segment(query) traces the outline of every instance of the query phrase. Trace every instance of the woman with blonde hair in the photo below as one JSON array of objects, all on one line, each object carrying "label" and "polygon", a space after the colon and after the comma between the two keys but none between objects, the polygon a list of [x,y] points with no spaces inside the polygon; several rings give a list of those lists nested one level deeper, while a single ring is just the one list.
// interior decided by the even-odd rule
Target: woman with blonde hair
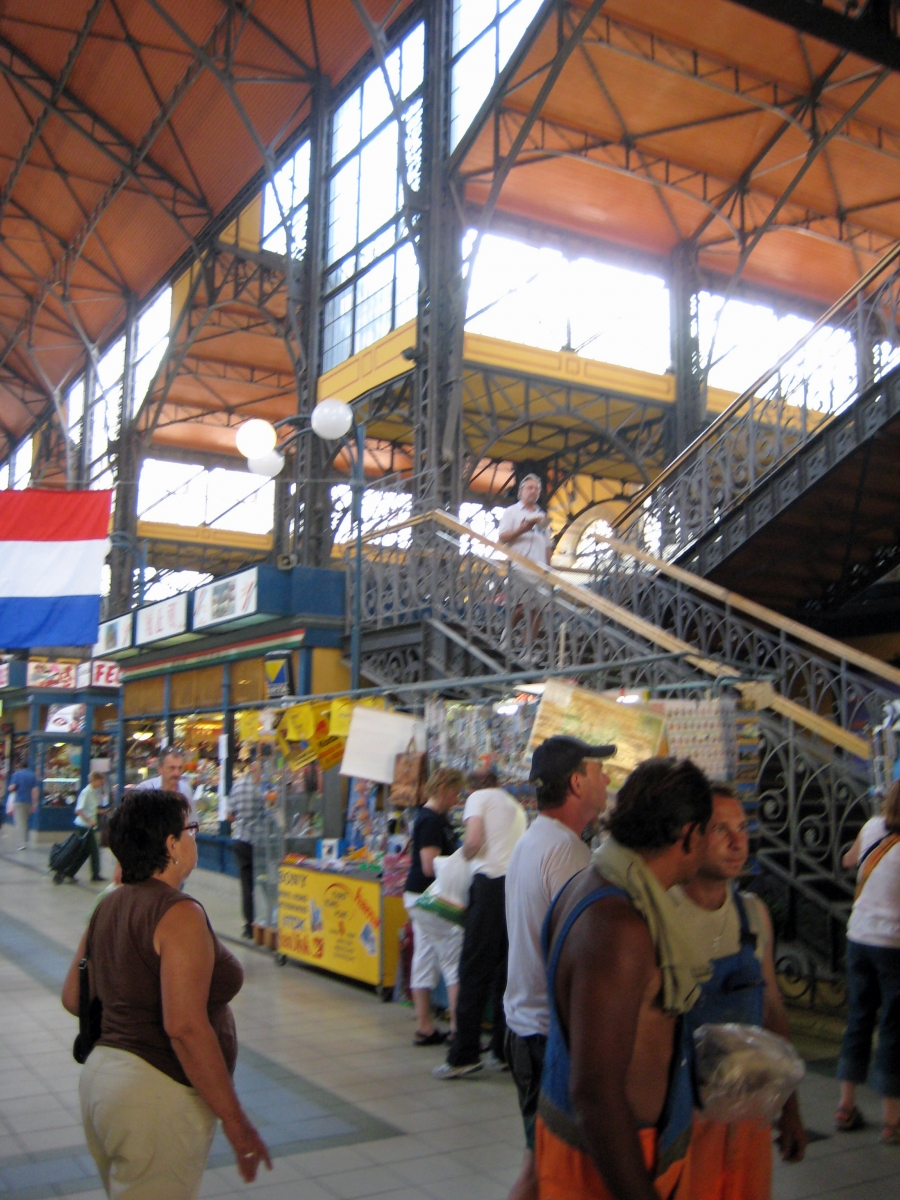
[{"label": "woman with blonde hair", "polygon": [[856,1103],[856,1087],[867,1079],[874,1028],[878,1021],[878,1040],[872,1071],[871,1087],[882,1095],[882,1144],[900,1146],[900,780],[891,785],[883,802],[881,815],[867,821],[841,863],[847,869],[858,867],[856,895],[847,930],[847,979],[849,1012],[836,1074],[841,1082],[840,1104],[835,1117],[835,1127],[842,1132],[861,1128],[865,1121]]},{"label": "woman with blonde hair", "polygon": [[439,1045],[447,1040],[447,1034],[435,1027],[430,994],[442,974],[447,989],[450,1019],[450,1033],[455,1032],[459,965],[463,936],[462,927],[417,906],[416,902],[435,879],[435,857],[452,855],[458,847],[458,840],[447,815],[458,803],[465,780],[462,772],[453,768],[440,768],[431,774],[424,788],[425,802],[415,813],[411,836],[412,860],[404,891],[404,902],[413,927],[414,946],[410,982],[416,1017],[415,1046]]}]

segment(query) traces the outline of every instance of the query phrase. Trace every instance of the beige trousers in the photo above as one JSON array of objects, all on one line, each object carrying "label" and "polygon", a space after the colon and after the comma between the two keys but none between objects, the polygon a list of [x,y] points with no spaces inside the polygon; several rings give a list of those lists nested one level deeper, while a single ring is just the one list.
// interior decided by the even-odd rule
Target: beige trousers
[{"label": "beige trousers", "polygon": [[29,803],[21,803],[15,802],[13,806],[17,845],[22,846],[26,845],[28,840],[28,828],[31,811],[31,807]]},{"label": "beige trousers", "polygon": [[79,1089],[83,1122],[89,1149],[111,1200],[196,1200],[217,1124],[214,1113],[194,1089],[181,1085],[134,1054],[98,1045],[91,1053],[81,1073]]}]

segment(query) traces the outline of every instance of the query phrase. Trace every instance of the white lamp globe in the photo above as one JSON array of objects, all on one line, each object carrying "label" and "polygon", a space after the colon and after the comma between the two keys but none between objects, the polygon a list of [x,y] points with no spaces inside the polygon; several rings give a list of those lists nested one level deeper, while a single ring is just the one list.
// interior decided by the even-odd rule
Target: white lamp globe
[{"label": "white lamp globe", "polygon": [[238,427],[236,438],[237,448],[243,456],[249,459],[261,458],[274,450],[278,435],[270,422],[260,419],[252,419],[245,422]]},{"label": "white lamp globe", "polygon": [[352,408],[343,400],[332,398],[320,401],[313,410],[311,416],[311,426],[316,435],[326,441],[335,441],[347,434],[353,422]]},{"label": "white lamp globe", "polygon": [[273,478],[280,473],[284,465],[284,457],[278,450],[271,450],[264,455],[249,458],[247,463],[248,469],[251,473]]}]

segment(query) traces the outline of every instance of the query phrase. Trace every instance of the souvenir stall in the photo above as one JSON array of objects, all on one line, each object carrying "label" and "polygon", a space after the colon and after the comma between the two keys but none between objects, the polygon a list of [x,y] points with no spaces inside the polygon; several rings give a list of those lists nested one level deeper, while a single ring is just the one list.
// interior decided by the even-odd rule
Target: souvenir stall
[{"label": "souvenir stall", "polygon": [[[396,757],[413,745],[424,766],[424,730],[422,722],[404,714],[385,712],[383,702],[351,704],[344,700],[293,706],[278,725],[288,772],[306,772],[315,760],[319,769],[340,766],[340,775],[349,780],[345,837],[319,839],[314,856],[298,852],[292,832],[285,839],[288,851],[280,867],[277,908],[279,961],[291,960],[329,970],[372,986],[387,996],[396,976],[400,930],[407,922],[401,894],[409,862],[391,839],[392,824],[386,787],[393,781]],[[285,828],[296,831],[298,822],[310,819],[296,802],[302,791],[285,788]]]}]

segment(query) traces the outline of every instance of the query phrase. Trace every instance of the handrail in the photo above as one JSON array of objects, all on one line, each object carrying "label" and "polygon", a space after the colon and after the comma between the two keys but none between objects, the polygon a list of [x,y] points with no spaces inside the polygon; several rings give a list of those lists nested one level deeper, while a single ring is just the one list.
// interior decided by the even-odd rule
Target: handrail
[{"label": "handrail", "polygon": [[900,685],[900,670],[880,660],[746,598],[689,571],[659,559],[625,542],[610,536],[597,533],[593,535],[596,541],[607,543],[619,553],[645,563],[676,580],[720,602],[745,613],[827,654],[850,663],[895,685]]},{"label": "handrail", "polygon": [[[810,329],[761,376],[720,413],[691,443],[666,465],[654,479],[631,498],[628,504],[612,521],[613,527],[618,529],[634,514],[659,485],[667,479],[694,454],[699,447],[711,439],[736,412],[756,396],[758,389],[762,386],[802,349],[813,336],[900,256],[900,240],[883,257],[820,316]],[[825,417],[818,428],[825,428],[833,418],[833,414]]]},{"label": "handrail", "polygon": [[[442,510],[435,509],[404,521],[382,527],[363,536],[367,541],[431,521],[458,535],[468,537],[502,554],[518,567],[536,576],[577,602],[590,608],[665,650],[683,655],[688,663],[714,678],[739,680],[742,674],[734,667],[697,653],[696,648],[624,608],[569,580],[556,569],[544,566],[477,532]],[[735,682],[735,688],[758,708],[769,708],[813,733],[863,759],[871,758],[871,748],[868,741],[781,695],[767,682]]]}]

